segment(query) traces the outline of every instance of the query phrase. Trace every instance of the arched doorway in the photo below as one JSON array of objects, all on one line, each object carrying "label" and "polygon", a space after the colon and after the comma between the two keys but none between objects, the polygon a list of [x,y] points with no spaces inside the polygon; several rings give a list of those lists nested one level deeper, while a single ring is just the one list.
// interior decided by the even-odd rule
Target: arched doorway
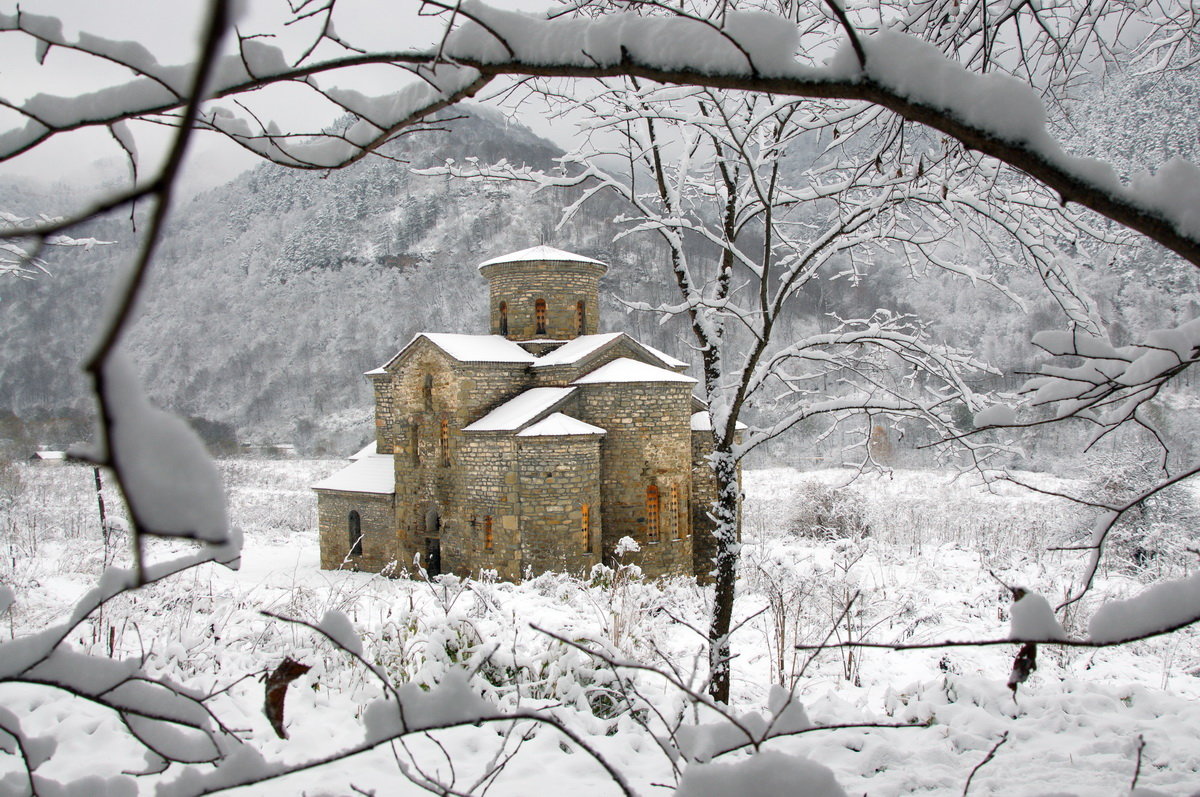
[{"label": "arched doorway", "polygon": [[441,574],[440,547],[440,516],[435,506],[430,506],[426,511],[424,520],[425,534],[425,551],[423,559],[423,563],[428,576],[433,577]]}]

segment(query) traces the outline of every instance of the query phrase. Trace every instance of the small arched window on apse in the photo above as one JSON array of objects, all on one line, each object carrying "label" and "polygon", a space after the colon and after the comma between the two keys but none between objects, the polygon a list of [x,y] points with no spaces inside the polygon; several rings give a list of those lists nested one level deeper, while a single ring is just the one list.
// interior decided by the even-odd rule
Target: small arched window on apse
[{"label": "small arched window on apse", "polygon": [[543,335],[547,334],[547,309],[545,300],[539,297],[535,302],[535,334]]},{"label": "small arched window on apse", "polygon": [[581,300],[576,303],[575,320],[576,333],[579,335],[585,334],[586,320],[586,306],[585,301]]},{"label": "small arched window on apse", "polygon": [[430,410],[433,408],[433,376],[430,372],[424,375],[423,392],[423,397],[425,409]]},{"label": "small arched window on apse", "polygon": [[586,553],[593,553],[593,548],[590,519],[590,505],[586,503],[581,505],[581,534],[583,539],[584,549]]},{"label": "small arched window on apse", "polygon": [[499,334],[503,336],[507,336],[509,332],[508,317],[508,309],[506,301],[500,301],[498,308],[498,314],[499,318],[498,329]]},{"label": "small arched window on apse", "polygon": [[656,485],[649,485],[646,491],[646,537],[648,542],[658,542],[660,531],[660,501],[659,490]]},{"label": "small arched window on apse", "polygon": [[362,556],[363,552],[363,537],[361,531],[361,519],[358,511],[350,511],[348,517],[348,532],[349,556]]},{"label": "small arched window on apse", "polygon": [[680,512],[679,489],[678,485],[672,484],[669,489],[668,507],[669,523],[672,524],[674,532],[674,539],[678,540],[684,538],[685,534],[685,528],[682,522],[682,517]]},{"label": "small arched window on apse", "polygon": [[448,419],[442,418],[440,424],[440,429],[439,440],[442,465],[450,465],[449,436],[449,428]]},{"label": "small arched window on apse", "polygon": [[494,545],[493,526],[493,519],[490,515],[484,517],[484,546],[485,550],[492,550]]}]

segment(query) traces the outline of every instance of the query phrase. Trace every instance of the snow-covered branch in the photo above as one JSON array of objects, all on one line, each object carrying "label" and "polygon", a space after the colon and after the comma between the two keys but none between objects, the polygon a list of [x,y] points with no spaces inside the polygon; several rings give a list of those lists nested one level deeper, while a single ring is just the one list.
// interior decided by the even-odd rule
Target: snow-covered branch
[{"label": "snow-covered branch", "polygon": [[[631,77],[662,83],[798,97],[866,101],[889,109],[908,120],[922,123],[1023,171],[1057,192],[1064,202],[1076,202],[1147,236],[1200,266],[1200,169],[1179,159],[1123,184],[1107,164],[1068,155],[1046,130],[1046,113],[1036,92],[1010,76],[975,73],[913,36],[886,30],[859,37],[867,57],[864,68],[848,44],[833,55],[805,50],[794,25],[769,14],[730,11],[718,22],[681,15],[608,14],[592,18],[541,18],[495,9],[472,0],[457,6],[445,39],[436,51],[355,52],[292,66],[278,49],[258,39],[241,40],[239,52],[216,61],[205,96],[231,99],[273,83],[300,81],[356,115],[358,121],[339,135],[281,147],[280,133],[269,124],[258,125],[228,108],[208,110],[196,117],[203,125],[228,135],[267,158],[305,168],[332,168],[358,160],[412,124],[474,93],[500,76],[600,78]],[[20,32],[48,48],[63,47],[121,63],[140,76],[132,82],[80,97],[37,96],[7,105],[26,119],[25,125],[0,135],[0,160],[14,157],[65,131],[180,113],[185,107],[187,69],[161,67],[139,45],[88,37],[67,38],[50,19],[14,14],[0,17],[0,31]],[[407,65],[419,79],[379,99],[317,86],[317,76],[375,64]]]}]

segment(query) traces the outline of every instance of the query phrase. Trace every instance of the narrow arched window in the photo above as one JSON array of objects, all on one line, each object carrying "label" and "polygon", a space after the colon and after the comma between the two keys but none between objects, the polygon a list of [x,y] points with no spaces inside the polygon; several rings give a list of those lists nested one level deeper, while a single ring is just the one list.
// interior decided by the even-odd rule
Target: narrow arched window
[{"label": "narrow arched window", "polygon": [[419,440],[419,427],[417,423],[413,422],[410,426],[410,454],[412,464],[416,465],[420,463]]},{"label": "narrow arched window", "polygon": [[423,396],[425,409],[430,410],[433,408],[433,376],[430,372],[424,375]]},{"label": "narrow arched window", "polygon": [[500,335],[507,336],[509,331],[508,322],[508,313],[507,302],[501,301],[498,307],[499,320],[498,329]]},{"label": "narrow arched window", "polygon": [[348,516],[348,531],[349,553],[352,556],[362,556],[363,552],[363,537],[361,531],[361,519],[358,511],[351,511]]},{"label": "narrow arched window", "polygon": [[669,489],[668,506],[669,523],[673,526],[674,539],[683,539],[684,535],[684,528],[681,522],[681,518],[679,510],[679,489],[678,485],[672,484]]},{"label": "narrow arched window", "polygon": [[658,487],[654,485],[649,485],[646,491],[646,537],[648,542],[658,542],[660,527],[660,499]]},{"label": "narrow arched window", "polygon": [[678,526],[678,539],[683,539],[690,536],[690,514],[688,506],[688,495],[685,488],[680,500],[678,510],[678,518],[677,522]]},{"label": "narrow arched window", "polygon": [[585,553],[593,553],[593,547],[590,523],[590,505],[585,503],[581,507],[581,532]]},{"label": "narrow arched window", "polygon": [[492,550],[494,545],[493,526],[493,520],[492,516],[485,516],[484,521],[484,548],[487,550]]},{"label": "narrow arched window", "polygon": [[575,320],[576,331],[579,336],[585,334],[586,318],[586,306],[585,301],[581,300],[576,303]]},{"label": "narrow arched window", "polygon": [[545,300],[539,297],[535,302],[535,321],[536,325],[535,334],[543,335],[547,333],[547,309]]},{"label": "narrow arched window", "polygon": [[449,444],[449,428],[448,419],[442,418],[440,425],[440,435],[439,440],[442,465],[450,465]]}]

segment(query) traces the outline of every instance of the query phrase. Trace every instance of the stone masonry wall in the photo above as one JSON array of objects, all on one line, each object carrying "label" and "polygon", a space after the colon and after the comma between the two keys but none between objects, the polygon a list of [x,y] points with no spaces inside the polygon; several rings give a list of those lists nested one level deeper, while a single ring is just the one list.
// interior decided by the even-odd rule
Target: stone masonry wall
[{"label": "stone masonry wall", "polygon": [[[517,438],[519,482],[521,493],[520,525],[523,555],[522,569],[530,572],[559,571],[585,576],[601,560],[602,522],[600,480],[600,436],[595,435]],[[588,527],[586,535],[583,526],[584,505],[588,507]]]},{"label": "stone masonry wall", "polygon": [[[599,282],[607,267],[589,263],[569,261],[532,261],[528,262],[500,263],[480,269],[489,282],[490,332],[502,335],[499,306],[502,301],[507,304],[508,338],[515,340],[528,340],[536,338],[571,339],[579,334],[576,327],[576,308],[579,301],[585,302],[584,334],[594,334],[599,328]],[[547,319],[546,333],[538,335],[536,331],[535,302],[540,298],[546,301]]]},{"label": "stone masonry wall", "polygon": [[[453,510],[451,525],[463,531],[455,538],[458,547],[455,572],[461,575],[478,575],[480,570],[495,570],[501,579],[518,581],[522,575],[522,540],[520,524],[521,499],[513,435],[502,432],[464,433],[458,452],[458,479],[451,494]],[[486,525],[490,517],[492,532],[492,548],[486,546]]]},{"label": "stone masonry wall", "polygon": [[[623,559],[639,564],[649,578],[672,573],[692,574],[693,561],[691,529],[680,529],[674,523],[691,517],[691,434],[689,425],[691,401],[691,382],[594,383],[580,386],[578,394],[579,418],[607,430],[601,445],[602,544],[604,560],[611,563],[615,546],[622,537],[631,536],[641,547],[641,553]],[[647,489],[652,484],[659,489],[659,531],[657,543],[648,539]],[[679,504],[673,515],[667,510],[671,486],[676,486]]]},{"label": "stone masonry wall", "polygon": [[[394,525],[394,504],[392,495],[321,490],[319,494],[318,513],[321,568],[326,569],[346,569],[378,572],[398,558],[397,542]],[[363,536],[361,556],[350,556],[349,517],[351,510],[360,514],[360,531]]]},{"label": "stone masonry wall", "polygon": [[372,383],[375,406],[376,452],[380,454],[392,454],[396,431],[395,426],[395,414],[393,402],[394,392],[392,375],[387,373],[373,374],[369,378]]},{"label": "stone masonry wall", "polygon": [[464,363],[454,360],[430,342],[419,340],[413,352],[392,368],[393,401],[395,421],[396,525],[400,536],[399,550],[406,565],[416,556],[426,557],[431,540],[440,540],[441,572],[460,572],[471,567],[463,546],[474,532],[468,525],[470,516],[462,512],[454,496],[455,486],[466,478],[461,461],[461,448],[466,436],[460,429],[524,389],[525,369],[522,363]]}]

